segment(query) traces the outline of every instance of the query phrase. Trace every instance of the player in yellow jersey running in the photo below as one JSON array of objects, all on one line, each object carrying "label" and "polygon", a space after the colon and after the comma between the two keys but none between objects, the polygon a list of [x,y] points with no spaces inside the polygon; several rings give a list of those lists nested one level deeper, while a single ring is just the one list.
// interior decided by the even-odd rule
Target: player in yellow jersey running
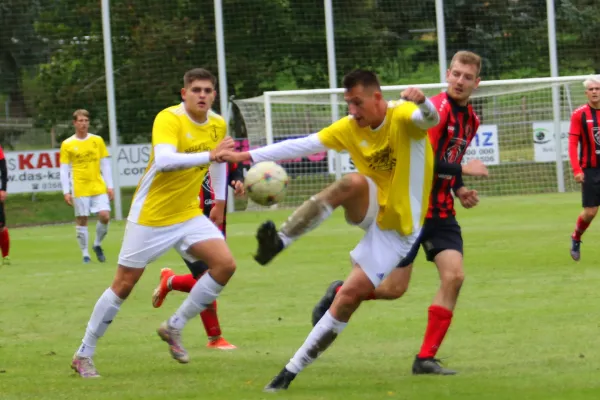
[{"label": "player in yellow jersey running", "polygon": [[270,220],[262,225],[257,234],[259,249],[255,259],[264,265],[286,246],[324,221],[338,205],[344,207],[347,221],[365,230],[366,234],[350,254],[353,268],[330,308],[309,334],[305,342],[279,374],[265,387],[265,391],[277,391],[287,388],[296,375],[326,350],[346,326],[352,314],[371,291],[376,288],[418,243],[418,238],[427,210],[434,169],[434,157],[426,130],[439,122],[439,116],[434,106],[418,88],[408,88],[401,95],[403,100],[387,102],[383,97],[377,76],[370,71],[355,70],[343,78],[344,96],[349,108],[349,115],[317,133],[303,138],[289,140],[243,153],[223,152],[216,157],[233,162],[252,161],[256,162],[294,158],[331,149],[348,151],[358,171],[345,176],[308,200],[291,215],[278,233]]},{"label": "player in yellow jersey running", "polygon": [[[139,183],[132,201],[118,262],[118,268],[111,287],[105,290],[95,305],[80,347],[73,358],[71,367],[82,377],[90,378],[99,376],[92,359],[98,339],[102,336],[139,279],[147,265],[171,249],[175,249],[182,257],[191,262],[202,260],[208,265],[208,271],[197,282],[186,299],[172,317],[158,328],[158,335],[168,343],[172,357],[181,363],[187,363],[190,359],[182,345],[181,332],[188,320],[196,316],[216,299],[235,271],[235,261],[219,229],[224,213],[227,180],[225,163],[213,163],[216,152],[234,149],[234,140],[225,137],[227,128],[224,119],[210,110],[216,96],[216,78],[207,70],[199,68],[185,72],[184,86],[181,90],[182,103],[162,110],[155,118],[152,133],[152,151],[147,168]],[[208,219],[199,209],[198,192],[205,175],[210,168],[216,203]]]},{"label": "player in yellow jersey running", "polygon": [[73,123],[77,133],[62,142],[60,152],[60,178],[65,201],[68,205],[74,207],[76,222],[77,240],[83,255],[83,262],[88,264],[91,260],[88,249],[88,218],[91,213],[97,213],[98,217],[96,228],[96,236],[93,248],[99,262],[105,262],[105,257],[101,244],[107,234],[110,217],[110,202],[113,198],[113,184],[109,156],[104,140],[100,136],[89,133],[89,114],[88,110],[78,109],[73,114]]}]

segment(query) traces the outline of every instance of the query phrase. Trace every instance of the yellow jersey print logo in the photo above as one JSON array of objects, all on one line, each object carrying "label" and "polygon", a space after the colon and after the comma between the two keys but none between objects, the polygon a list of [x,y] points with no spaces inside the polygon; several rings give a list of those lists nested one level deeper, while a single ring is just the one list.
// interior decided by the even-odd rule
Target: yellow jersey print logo
[{"label": "yellow jersey print logo", "polygon": [[215,142],[217,142],[218,138],[218,135],[216,127],[213,126],[212,129],[211,135],[211,139]]}]

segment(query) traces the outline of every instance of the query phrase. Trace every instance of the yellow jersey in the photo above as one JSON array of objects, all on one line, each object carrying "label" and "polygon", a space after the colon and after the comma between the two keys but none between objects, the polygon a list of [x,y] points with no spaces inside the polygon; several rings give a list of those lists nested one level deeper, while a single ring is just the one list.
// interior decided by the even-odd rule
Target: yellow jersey
[{"label": "yellow jersey", "polygon": [[369,127],[360,128],[351,116],[341,119],[319,132],[318,136],[323,145],[336,151],[347,150],[351,157],[358,172],[372,179],[378,187],[379,212],[377,222],[382,230],[396,230],[402,235],[409,235],[422,227],[427,211],[432,184],[434,165],[434,155],[426,130],[419,128],[412,122],[411,117],[417,106],[411,102],[401,100],[389,102],[385,120],[376,130]]},{"label": "yellow jersey", "polygon": [[152,150],[146,170],[139,183],[133,198],[128,220],[146,226],[163,226],[172,225],[186,221],[201,214],[198,198],[198,193],[208,169],[209,164],[187,169],[170,171],[157,171],[154,159],[154,146],[161,144],[173,145],[179,153],[199,153],[213,150],[224,139],[227,129],[226,123],[222,117],[210,110],[206,121],[200,124],[192,120],[187,114],[183,103],[162,110],[155,118],[152,130]]},{"label": "yellow jersey", "polygon": [[60,150],[60,164],[70,164],[71,170],[72,195],[75,197],[83,197],[94,196],[107,193],[107,188],[101,173],[101,159],[109,156],[104,140],[100,136],[88,133],[86,139],[79,139],[74,135],[63,141]]}]

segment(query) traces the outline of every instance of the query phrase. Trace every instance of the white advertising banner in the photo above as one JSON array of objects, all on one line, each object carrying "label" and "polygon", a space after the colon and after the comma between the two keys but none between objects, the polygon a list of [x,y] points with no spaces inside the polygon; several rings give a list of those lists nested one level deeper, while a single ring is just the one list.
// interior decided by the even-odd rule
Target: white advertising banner
[{"label": "white advertising banner", "polygon": [[[5,157],[7,161],[8,177],[8,193],[46,192],[61,191],[60,176],[60,157],[58,148],[51,150],[6,152]],[[121,145],[117,154],[119,174],[120,187],[136,186],[144,172],[150,155],[150,144],[138,144],[134,145]]]},{"label": "white advertising banner", "polygon": [[[533,122],[532,127],[534,150],[534,158],[535,162],[556,162],[556,145],[554,123],[553,121],[540,121],[538,122]],[[563,162],[564,161],[568,160],[568,135],[570,123],[569,121],[561,121],[560,127],[561,133],[561,149]]]}]

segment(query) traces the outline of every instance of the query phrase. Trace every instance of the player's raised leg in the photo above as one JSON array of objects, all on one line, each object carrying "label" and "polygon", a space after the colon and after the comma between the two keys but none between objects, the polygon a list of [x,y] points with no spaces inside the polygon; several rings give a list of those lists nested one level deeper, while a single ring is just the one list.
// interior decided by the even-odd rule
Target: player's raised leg
[{"label": "player's raised leg", "polygon": [[257,232],[258,249],[254,259],[262,265],[267,264],[281,251],[301,236],[317,227],[330,216],[334,209],[342,205],[346,211],[346,218],[350,223],[357,224],[363,220],[369,206],[369,184],[363,175],[356,173],[346,175],[303,203],[300,207],[296,209],[282,226],[278,233],[273,221],[267,221],[260,226]]},{"label": "player's raised leg", "polygon": [[337,294],[330,308],[313,328],[304,343],[290,361],[270,383],[265,387],[265,391],[275,391],[287,389],[292,380],[306,367],[312,363],[321,353],[327,349],[344,329],[353,313],[359,306],[400,262],[410,250],[416,241],[417,234],[403,237],[395,231],[383,231],[373,222],[364,237],[350,254],[354,267]]}]

